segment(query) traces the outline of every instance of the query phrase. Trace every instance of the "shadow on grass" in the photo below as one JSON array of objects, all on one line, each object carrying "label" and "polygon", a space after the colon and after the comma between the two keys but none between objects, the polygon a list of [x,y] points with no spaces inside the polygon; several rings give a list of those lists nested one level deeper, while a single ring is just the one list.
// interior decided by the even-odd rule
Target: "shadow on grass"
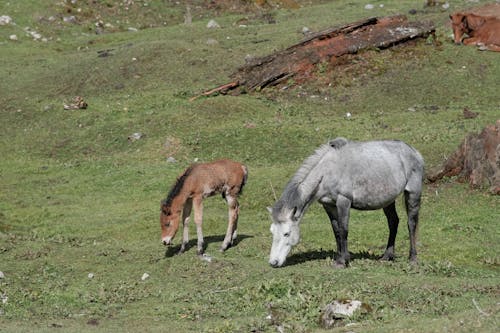
[{"label": "shadow on grass", "polygon": [[[226,235],[220,235],[216,236],[212,236],[204,237],[204,245],[203,250],[205,251],[209,244],[214,243],[220,243],[221,246],[225,236]],[[180,248],[181,244],[177,245],[168,247],[165,253],[165,257],[171,257],[179,253]],[[236,239],[233,241],[233,245],[229,248],[237,246],[241,241],[247,238],[251,238],[254,236],[246,235],[238,235]],[[185,248],[186,253],[191,247],[197,247],[197,239],[195,238],[189,241]]]},{"label": "shadow on grass", "polygon": [[[332,258],[335,253],[331,250],[324,250],[316,250],[307,252],[299,253],[294,254],[287,258],[284,266],[291,266],[314,260],[324,260],[328,258]],[[354,253],[350,252],[350,261],[361,259],[378,260],[382,257],[365,251]]]}]

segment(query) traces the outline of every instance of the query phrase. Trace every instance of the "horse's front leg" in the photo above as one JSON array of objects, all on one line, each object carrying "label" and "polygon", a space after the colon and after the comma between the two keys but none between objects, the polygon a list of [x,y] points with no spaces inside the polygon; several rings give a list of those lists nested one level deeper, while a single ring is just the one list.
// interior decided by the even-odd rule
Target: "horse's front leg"
[{"label": "horse's front leg", "polygon": [[193,198],[194,214],[194,221],[196,226],[198,242],[197,240],[197,253],[198,255],[202,255],[204,251],[204,242],[202,230],[203,207],[202,199],[201,195],[197,197]]},{"label": "horse's front leg", "polygon": [[189,228],[188,228],[190,216],[192,208],[192,200],[188,199],[185,204],[183,210],[182,218],[183,226],[183,237],[181,247],[179,251],[179,253],[183,253],[186,249],[186,247],[189,241]]},{"label": "horse's front leg", "polygon": [[341,244],[339,228],[338,219],[338,214],[335,206],[331,206],[324,204],[323,206],[326,212],[329,217],[330,221],[332,227],[336,242],[336,246],[337,250],[336,250],[335,254],[339,255],[340,253],[340,244]]},{"label": "horse's front leg", "polygon": [[337,220],[336,219],[337,225],[333,227],[337,229],[338,237],[337,241],[341,241],[338,245],[338,255],[335,261],[334,268],[345,268],[349,264],[350,256],[348,250],[348,229],[349,217],[350,213],[351,201],[347,198],[339,195],[336,202]]},{"label": "horse's front leg", "polygon": [[239,204],[237,198],[230,195],[226,195],[226,200],[229,208],[228,217],[228,225],[226,234],[224,240],[220,249],[220,251],[224,251],[233,244],[236,237],[236,232],[238,220],[239,210]]}]

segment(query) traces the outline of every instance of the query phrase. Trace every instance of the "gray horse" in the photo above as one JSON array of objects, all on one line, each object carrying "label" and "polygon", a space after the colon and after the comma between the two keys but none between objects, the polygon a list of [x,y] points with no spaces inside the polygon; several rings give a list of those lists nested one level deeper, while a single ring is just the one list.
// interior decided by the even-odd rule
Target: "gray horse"
[{"label": "gray horse", "polygon": [[410,238],[409,261],[415,263],[417,259],[416,244],[416,233],[420,203],[424,165],[423,158],[417,150],[401,141],[376,141],[360,142],[350,141],[344,138],[337,138],[318,148],[303,164],[289,182],[283,192],[281,197],[272,208],[268,207],[273,221],[271,228],[273,239],[269,262],[272,267],[279,267],[283,265],[289,252],[299,241],[300,236],[299,223],[309,205],[316,200],[323,206],[330,219],[337,245],[337,254],[334,267],[342,268],[347,266],[350,260],[347,243],[350,208],[361,210],[373,210],[382,208],[387,218],[389,229],[389,236],[383,260],[394,260],[394,247],[399,221],[394,200],[403,192],[408,218],[408,226]]}]

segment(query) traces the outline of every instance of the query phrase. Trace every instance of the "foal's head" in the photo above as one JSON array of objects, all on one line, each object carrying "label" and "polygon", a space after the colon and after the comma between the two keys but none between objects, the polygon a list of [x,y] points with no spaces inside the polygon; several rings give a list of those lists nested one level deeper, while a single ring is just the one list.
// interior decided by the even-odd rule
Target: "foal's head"
[{"label": "foal's head", "polygon": [[171,205],[168,204],[164,201],[162,201],[160,211],[160,223],[162,232],[161,235],[161,239],[164,245],[170,245],[173,238],[174,238],[179,226],[180,214],[180,210],[176,210],[172,209]]},{"label": "foal's head", "polygon": [[457,14],[450,15],[450,18],[454,35],[454,42],[459,45],[462,41],[462,36],[466,33],[470,33],[470,31],[467,20],[467,16],[462,13],[455,13]]}]

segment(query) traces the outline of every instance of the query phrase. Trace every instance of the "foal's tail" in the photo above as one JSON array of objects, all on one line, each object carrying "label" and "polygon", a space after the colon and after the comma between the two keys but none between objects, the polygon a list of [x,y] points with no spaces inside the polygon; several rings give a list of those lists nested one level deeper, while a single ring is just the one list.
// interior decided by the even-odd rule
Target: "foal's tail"
[{"label": "foal's tail", "polygon": [[243,191],[243,188],[247,182],[248,176],[248,168],[244,165],[242,165],[243,172],[243,176],[242,181],[240,187],[240,191],[239,189],[238,195],[241,195]]}]

